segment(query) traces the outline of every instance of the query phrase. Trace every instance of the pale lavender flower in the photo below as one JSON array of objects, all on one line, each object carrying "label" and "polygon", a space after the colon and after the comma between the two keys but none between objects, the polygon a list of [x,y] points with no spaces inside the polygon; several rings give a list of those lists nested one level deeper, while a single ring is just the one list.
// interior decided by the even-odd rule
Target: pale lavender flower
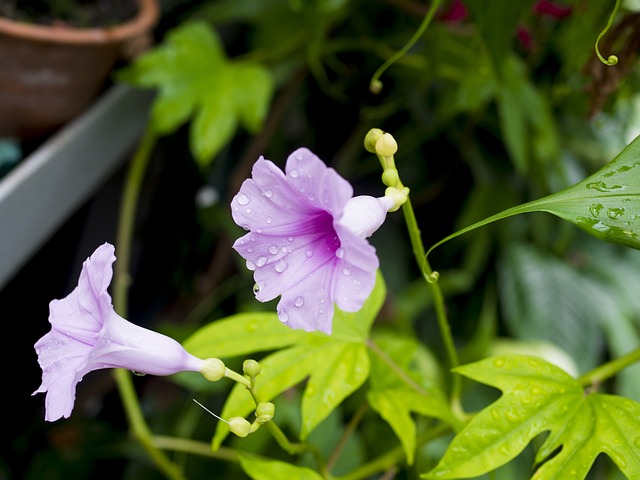
[{"label": "pale lavender flower", "polygon": [[153,375],[167,375],[183,371],[202,371],[204,361],[191,355],[176,341],[166,336],[133,324],[116,314],[107,289],[112,279],[112,264],[115,260],[114,247],[109,244],[103,244],[84,262],[77,287],[64,299],[51,301],[49,320],[53,328],[34,345],[42,371],[42,384],[33,394],[46,392],[46,421],[54,421],[62,417],[68,418],[72,411],[75,399],[76,384],[89,372],[105,368],[122,368]]},{"label": "pale lavender flower", "polygon": [[264,303],[281,295],[277,310],[280,321],[293,328],[331,333],[334,301],[342,311],[354,312],[359,310],[372,291],[379,263],[374,247],[366,240],[384,221],[387,211],[394,206],[394,200],[388,197],[377,198],[366,196],[353,197],[353,187],[333,169],[328,167],[316,156],[306,148],[301,148],[289,155],[284,173],[272,162],[261,157],[253,166],[252,178],[244,181],[239,192],[232,200],[232,214],[235,222],[249,232],[234,243],[233,247],[246,261],[247,268],[254,272],[256,298]]}]

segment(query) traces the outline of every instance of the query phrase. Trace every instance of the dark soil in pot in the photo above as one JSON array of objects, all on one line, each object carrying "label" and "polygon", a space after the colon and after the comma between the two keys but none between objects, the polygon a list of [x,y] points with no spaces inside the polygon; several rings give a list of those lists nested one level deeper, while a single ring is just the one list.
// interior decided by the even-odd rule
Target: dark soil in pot
[{"label": "dark soil in pot", "polygon": [[137,1],[133,0],[0,0],[0,15],[18,21],[43,25],[65,24],[79,28],[106,27],[121,23],[134,18],[138,11]]}]

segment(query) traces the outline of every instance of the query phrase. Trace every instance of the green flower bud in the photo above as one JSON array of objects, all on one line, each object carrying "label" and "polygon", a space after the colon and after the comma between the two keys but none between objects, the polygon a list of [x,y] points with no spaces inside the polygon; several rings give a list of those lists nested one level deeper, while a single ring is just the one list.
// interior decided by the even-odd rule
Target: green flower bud
[{"label": "green flower bud", "polygon": [[243,362],[243,373],[251,378],[256,378],[261,372],[261,368],[260,364],[256,361],[252,359],[248,359]]},{"label": "green flower bud", "polygon": [[384,133],[375,143],[375,152],[380,155],[386,157],[391,157],[398,151],[398,147],[397,143],[392,135],[388,133]]},{"label": "green flower bud", "polygon": [[245,418],[241,417],[233,417],[228,420],[228,425],[231,432],[240,437],[246,437],[251,431],[251,425]]},{"label": "green flower bud", "polygon": [[275,405],[270,402],[260,402],[257,407],[255,413],[258,423],[265,423],[271,420],[275,413]]},{"label": "green flower bud", "polygon": [[388,168],[383,171],[382,177],[382,182],[388,187],[396,187],[400,181],[398,171],[393,168]]},{"label": "green flower bud", "polygon": [[219,380],[225,376],[226,368],[225,364],[221,360],[217,358],[210,358],[205,360],[204,359],[200,372],[207,380],[214,382]]},{"label": "green flower bud", "polygon": [[259,429],[262,424],[257,420],[251,424],[250,433],[253,433]]},{"label": "green flower bud", "polygon": [[383,131],[377,128],[372,128],[366,135],[364,141],[364,146],[367,151],[371,153],[376,153],[376,143],[378,140],[384,133]]},{"label": "green flower bud", "polygon": [[389,197],[393,199],[394,204],[392,208],[388,209],[390,213],[396,211],[407,201],[409,193],[409,189],[406,187],[400,190],[400,189],[393,187],[388,187],[385,191],[385,197]]}]

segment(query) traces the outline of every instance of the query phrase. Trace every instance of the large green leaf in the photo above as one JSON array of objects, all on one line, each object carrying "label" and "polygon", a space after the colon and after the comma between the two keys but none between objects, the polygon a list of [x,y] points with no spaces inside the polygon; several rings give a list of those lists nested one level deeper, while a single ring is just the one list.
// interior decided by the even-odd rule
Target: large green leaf
[{"label": "large green leaf", "polygon": [[158,89],[158,94],[152,107],[151,124],[158,134],[170,134],[187,121],[192,120],[190,145],[193,155],[202,166],[207,166],[231,138],[239,124],[253,132],[258,131],[267,112],[274,85],[270,74],[263,66],[253,63],[228,60],[215,31],[203,22],[191,22],[177,27],[169,33],[163,43],[140,57],[118,74],[118,79],[139,87]]},{"label": "large green leaf", "polygon": [[513,207],[464,228],[443,239],[430,248],[428,253],[443,243],[465,233],[498,220],[519,214],[534,212],[545,212],[550,213],[572,223],[596,238],[640,250],[640,137],[638,137],[614,159],[595,173],[574,186],[534,201]]},{"label": "large green leaf", "polygon": [[631,400],[609,395],[585,392],[579,383],[561,369],[536,357],[518,355],[495,357],[457,368],[457,372],[477,381],[500,389],[504,393],[498,400],[477,414],[469,424],[455,437],[438,465],[422,477],[433,479],[471,478],[490,471],[508,462],[520,454],[531,440],[546,430],[550,433],[536,454],[536,463],[540,466],[531,478],[538,480],[584,479],[599,453],[607,454],[628,478],[640,478],[640,404]]},{"label": "large green leaf", "polygon": [[304,337],[305,333],[299,330],[294,330],[284,325],[278,318],[276,313],[256,312],[233,315],[213,322],[199,329],[183,342],[185,349],[199,358],[226,358],[235,357],[251,353],[267,351],[285,347],[295,343]]},{"label": "large green leaf", "polygon": [[276,479],[299,480],[322,480],[323,477],[309,468],[293,465],[285,462],[273,460],[267,460],[246,455],[239,455],[240,466],[249,477],[254,480],[271,480]]},{"label": "large green leaf", "polygon": [[[333,321],[333,333],[329,335],[317,332],[295,331],[297,336],[289,348],[277,351],[261,360],[262,372],[257,379],[255,390],[261,401],[270,401],[283,392],[308,378],[302,401],[301,438],[305,439],[321,421],[325,419],[344,399],[362,385],[369,376],[369,360],[366,344],[372,322],[376,317],[386,297],[386,288],[382,276],[378,273],[376,284],[372,293],[359,312],[346,313],[336,309]],[[221,413],[221,417],[246,416],[256,407],[244,386],[237,384],[232,390]],[[247,347],[243,352],[239,343],[235,353],[242,355],[264,350],[260,343],[269,327],[255,328],[244,333]],[[224,422],[220,422],[212,440],[213,449],[217,449],[230,431]],[[187,342],[187,347],[194,347]]]}]

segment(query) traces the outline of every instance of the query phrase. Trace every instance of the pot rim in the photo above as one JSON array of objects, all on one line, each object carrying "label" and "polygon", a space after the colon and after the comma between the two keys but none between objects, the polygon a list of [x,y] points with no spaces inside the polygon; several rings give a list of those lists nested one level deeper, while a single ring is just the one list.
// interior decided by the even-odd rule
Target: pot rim
[{"label": "pot rim", "polygon": [[91,44],[118,43],[135,36],[145,33],[153,27],[158,20],[160,13],[158,0],[137,0],[139,7],[139,12],[133,19],[111,27],[95,28],[80,28],[65,26],[57,26],[38,25],[11,20],[0,16],[0,34],[9,35],[39,41],[69,44]]}]

